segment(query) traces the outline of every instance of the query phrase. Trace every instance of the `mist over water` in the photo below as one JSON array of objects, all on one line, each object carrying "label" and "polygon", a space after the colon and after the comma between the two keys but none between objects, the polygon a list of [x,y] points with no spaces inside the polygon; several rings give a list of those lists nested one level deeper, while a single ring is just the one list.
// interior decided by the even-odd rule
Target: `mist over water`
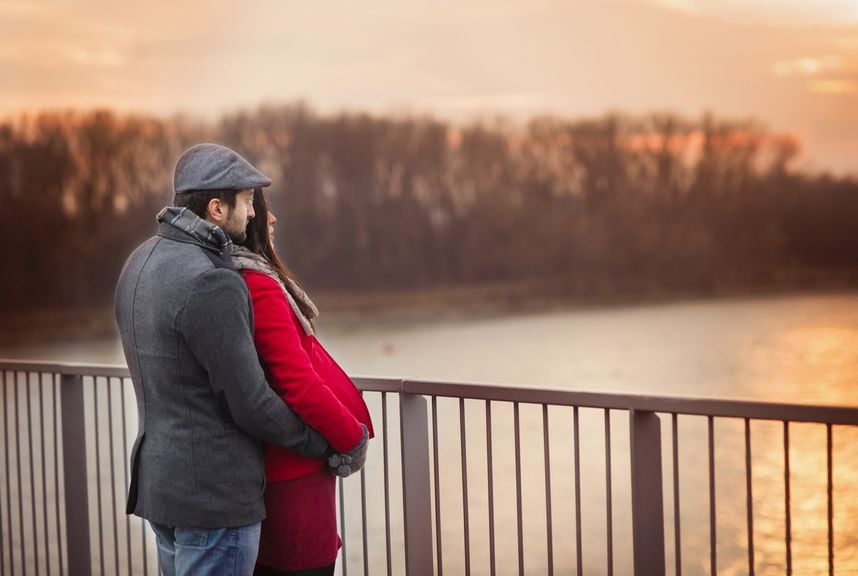
[{"label": "mist over water", "polygon": [[350,374],[480,382],[508,385],[649,394],[704,396],[822,404],[858,404],[858,295],[835,295],[683,302],[663,305],[563,311],[473,320],[427,322],[415,325],[364,323],[359,326],[326,325],[323,312],[320,338]]}]

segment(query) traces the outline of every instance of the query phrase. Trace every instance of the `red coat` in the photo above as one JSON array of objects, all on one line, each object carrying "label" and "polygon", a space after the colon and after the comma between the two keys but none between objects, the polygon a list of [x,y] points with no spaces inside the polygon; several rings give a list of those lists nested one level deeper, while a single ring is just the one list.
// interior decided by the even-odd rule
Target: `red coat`
[{"label": "red coat", "polygon": [[[314,336],[307,335],[290,305],[279,283],[265,274],[243,269],[242,274],[251,294],[254,320],[254,341],[269,384],[304,422],[320,433],[336,451],[345,452],[353,448],[359,441],[361,434],[360,422],[367,426],[372,438],[373,432],[369,412],[359,392],[340,366],[334,361]],[[265,465],[267,482],[278,482],[302,477],[311,474],[325,465],[325,460],[305,458],[290,450],[273,444],[265,444]]]}]

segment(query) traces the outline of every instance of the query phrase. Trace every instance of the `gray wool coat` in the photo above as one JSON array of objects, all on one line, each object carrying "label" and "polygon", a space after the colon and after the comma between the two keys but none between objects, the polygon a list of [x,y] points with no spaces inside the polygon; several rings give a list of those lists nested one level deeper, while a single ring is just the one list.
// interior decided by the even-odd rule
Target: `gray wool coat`
[{"label": "gray wool coat", "polygon": [[224,233],[185,209],[167,208],[159,216],[159,234],[140,245],[129,257],[118,281],[115,300],[116,318],[138,405],[139,427],[131,458],[131,478],[126,512],[169,526],[216,528],[244,526],[261,520],[265,515],[263,496],[264,480],[262,440],[289,447],[308,457],[320,457],[329,451],[325,440],[302,422],[267,385],[253,342],[251,301],[244,280],[232,269],[228,254],[231,244]]}]

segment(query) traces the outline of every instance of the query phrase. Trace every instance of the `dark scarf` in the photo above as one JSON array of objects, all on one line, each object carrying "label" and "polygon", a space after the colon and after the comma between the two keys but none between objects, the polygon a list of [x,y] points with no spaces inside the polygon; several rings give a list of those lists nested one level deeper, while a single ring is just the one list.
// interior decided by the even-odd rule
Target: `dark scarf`
[{"label": "dark scarf", "polygon": [[185,233],[205,247],[216,250],[226,255],[230,254],[233,245],[231,240],[223,229],[199,217],[186,207],[168,206],[161,210],[156,219],[159,224],[169,225]]}]

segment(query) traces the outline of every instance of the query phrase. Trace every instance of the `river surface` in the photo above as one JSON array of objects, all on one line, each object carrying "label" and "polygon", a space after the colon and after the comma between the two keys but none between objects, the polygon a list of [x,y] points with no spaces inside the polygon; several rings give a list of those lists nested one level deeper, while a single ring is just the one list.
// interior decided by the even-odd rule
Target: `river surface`
[{"label": "river surface", "polygon": [[[578,390],[858,406],[858,294],[827,294],[682,302],[657,305],[567,310],[493,317],[445,316],[417,321],[320,317],[319,339],[350,374]],[[790,426],[792,564],[794,574],[827,574],[826,427],[795,424]],[[783,424],[762,422],[752,424],[755,565],[757,574],[785,573],[785,522]],[[743,421],[715,420],[718,574],[748,574]],[[706,418],[679,417],[682,574],[709,574],[710,561],[707,426]],[[580,410],[583,568],[586,574],[605,574],[607,533],[603,412]],[[547,574],[548,558],[541,408],[521,405],[523,536],[526,574]],[[571,408],[549,408],[552,508],[552,559],[556,573],[574,573],[576,563]],[[465,561],[458,401],[438,399],[443,568],[446,575],[463,573]],[[496,573],[518,574],[517,527],[512,406],[500,403],[493,406],[492,420]],[[835,561],[837,574],[858,574],[858,433],[852,428],[833,428]],[[470,567],[473,574],[488,574],[489,562],[485,404],[466,401]],[[631,573],[630,501],[628,483],[628,417],[623,413],[611,414],[614,574]],[[123,364],[121,348],[115,338],[91,342],[0,347],[0,357]],[[360,497],[359,480],[346,481],[349,575],[362,573],[361,526],[352,503]],[[385,573],[384,516],[369,513],[370,574]],[[675,573],[672,482],[667,481],[664,492],[668,573]],[[365,475],[369,509],[384,511],[381,468],[369,466]],[[662,415],[665,479],[672,478],[671,417]],[[390,420],[392,471],[398,474],[398,421]],[[401,538],[399,492],[392,492],[394,546]],[[378,395],[366,395],[377,427],[381,429],[381,401]],[[401,554],[393,550],[394,573],[401,569]],[[371,458],[381,460],[380,442],[373,443]]]}]

